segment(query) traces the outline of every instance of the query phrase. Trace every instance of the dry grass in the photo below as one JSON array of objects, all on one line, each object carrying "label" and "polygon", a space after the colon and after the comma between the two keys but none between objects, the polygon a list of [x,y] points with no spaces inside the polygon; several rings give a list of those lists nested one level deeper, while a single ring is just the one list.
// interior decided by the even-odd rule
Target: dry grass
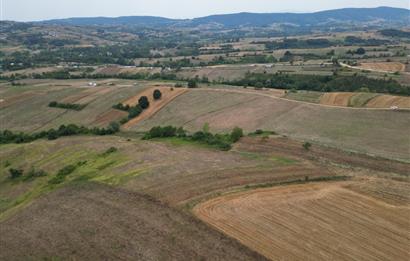
[{"label": "dry grass", "polygon": [[405,64],[398,62],[370,62],[368,63],[361,63],[359,67],[359,68],[367,70],[371,70],[385,72],[404,72],[405,70]]},{"label": "dry grass", "polygon": [[324,93],[320,100],[320,104],[335,106],[342,106],[347,107],[349,104],[350,99],[355,95],[355,93],[349,92],[345,92],[341,93]]}]

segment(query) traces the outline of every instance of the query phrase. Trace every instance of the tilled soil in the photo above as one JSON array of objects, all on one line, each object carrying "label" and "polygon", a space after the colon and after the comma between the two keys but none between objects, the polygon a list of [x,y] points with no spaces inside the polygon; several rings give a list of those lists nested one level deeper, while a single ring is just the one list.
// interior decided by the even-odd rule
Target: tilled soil
[{"label": "tilled soil", "polygon": [[0,260],[37,260],[48,259],[93,260],[265,260],[262,256],[244,247],[235,241],[210,228],[206,225],[189,215],[171,208],[150,197],[119,189],[93,183],[83,185],[69,186],[47,195],[0,224],[1,235],[0,240]]}]

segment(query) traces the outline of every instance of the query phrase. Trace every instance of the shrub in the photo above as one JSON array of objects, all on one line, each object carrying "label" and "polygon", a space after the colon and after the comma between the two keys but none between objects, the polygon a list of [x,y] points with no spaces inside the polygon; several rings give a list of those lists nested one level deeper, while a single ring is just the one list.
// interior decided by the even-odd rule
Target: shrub
[{"label": "shrub", "polygon": [[74,172],[77,167],[78,166],[72,165],[68,165],[59,170],[57,174],[53,178],[49,180],[49,184],[58,184],[63,183],[66,177],[67,176],[73,172]]},{"label": "shrub", "polygon": [[115,122],[111,122],[109,125],[109,129],[115,133],[119,131],[120,130],[120,126],[119,123]]},{"label": "shrub", "polygon": [[48,174],[45,171],[41,170],[36,170],[34,169],[36,168],[32,167],[25,177],[25,181],[26,180],[34,178],[46,176]]},{"label": "shrub", "polygon": [[118,151],[118,149],[114,147],[110,147],[110,148],[106,150],[103,154],[105,156],[113,153]]},{"label": "shrub", "polygon": [[243,137],[243,130],[241,128],[237,127],[235,127],[232,131],[230,135],[231,140],[235,143],[235,142],[239,141],[240,138]]},{"label": "shrub", "polygon": [[310,150],[310,149],[312,145],[312,144],[308,142],[304,142],[306,143],[302,143],[304,144],[302,145],[305,150]]},{"label": "shrub", "polygon": [[50,107],[57,108],[67,109],[79,111],[85,108],[86,106],[86,104],[79,104],[63,103],[59,103],[55,101],[51,101],[48,106]]},{"label": "shrub", "polygon": [[112,108],[124,111],[128,111],[130,110],[130,106],[129,105],[125,105],[121,103],[119,103],[117,104],[112,106]]},{"label": "shrub", "polygon": [[11,179],[15,179],[21,177],[23,175],[23,171],[22,169],[18,169],[10,168],[9,170],[9,174]]},{"label": "shrub", "polygon": [[143,109],[145,109],[149,107],[149,101],[147,97],[145,96],[141,96],[143,97],[140,97],[138,102],[139,106]]},{"label": "shrub", "polygon": [[132,107],[129,111],[128,120],[132,119],[138,116],[142,113],[143,110],[140,105],[136,105],[138,106]]},{"label": "shrub", "polygon": [[160,90],[156,89],[155,91],[154,89],[153,96],[154,100],[158,100],[161,99],[162,95],[162,92],[161,94]]},{"label": "shrub", "polygon": [[196,80],[192,79],[191,78],[188,82],[188,88],[197,88],[198,87],[197,82]]}]

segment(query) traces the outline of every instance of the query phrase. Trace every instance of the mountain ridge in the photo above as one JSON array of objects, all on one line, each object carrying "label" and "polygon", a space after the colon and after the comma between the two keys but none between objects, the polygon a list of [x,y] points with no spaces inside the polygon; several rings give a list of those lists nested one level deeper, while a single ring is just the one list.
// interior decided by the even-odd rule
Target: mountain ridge
[{"label": "mountain ridge", "polygon": [[388,23],[410,24],[410,9],[387,7],[377,7],[375,8],[347,8],[330,10],[308,13],[257,13],[245,12],[229,14],[222,14],[212,15],[190,19],[177,19],[155,16],[131,16],[109,17],[87,17],[71,18],[47,20],[39,22],[48,24],[77,25],[131,25],[154,26],[198,26],[212,23],[221,25],[225,27],[257,26],[267,26],[278,23],[291,23],[300,26],[313,26],[331,22],[342,22],[340,23],[353,22],[362,23],[376,21],[384,21]]}]

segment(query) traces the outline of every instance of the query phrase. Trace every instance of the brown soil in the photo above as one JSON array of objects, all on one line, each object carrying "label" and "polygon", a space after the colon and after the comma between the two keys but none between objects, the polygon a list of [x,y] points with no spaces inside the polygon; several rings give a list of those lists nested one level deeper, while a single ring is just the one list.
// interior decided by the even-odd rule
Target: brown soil
[{"label": "brown soil", "polygon": [[110,109],[110,110],[97,116],[96,120],[91,124],[95,124],[101,126],[107,126],[110,122],[117,121],[127,116],[128,115],[127,112],[113,109]]},{"label": "brown soil", "polygon": [[0,223],[1,236],[0,241],[0,260],[26,260],[27,258],[35,260],[51,259],[76,260],[227,260],[264,260],[263,257],[243,247],[234,240],[228,238],[188,215],[173,209],[149,197],[135,193],[102,185],[90,184],[70,186],[50,194],[42,198],[4,222]]},{"label": "brown soil", "polygon": [[397,106],[399,108],[410,108],[410,97],[395,96],[389,95],[380,95],[370,100],[366,105],[366,107],[377,108],[389,108],[393,106]]},{"label": "brown soil", "polygon": [[220,197],[198,205],[194,209],[194,213],[203,220],[228,235],[237,239],[245,245],[273,260],[405,260],[410,259],[410,252],[408,246],[410,242],[410,222],[408,218],[410,214],[410,209],[409,205],[398,207],[352,191],[343,187],[339,184],[309,184],[280,187],[243,192]]},{"label": "brown soil", "polygon": [[[184,88],[157,87],[153,87],[145,90],[139,94],[125,101],[123,104],[134,106],[138,103],[139,98],[143,96],[147,96],[150,103],[150,106],[146,109],[137,117],[129,121],[125,124],[123,126],[126,130],[142,121],[151,117],[154,115],[169,103],[177,97],[182,94],[188,91],[188,89]],[[158,88],[162,94],[162,98],[159,100],[153,100],[153,91]]]},{"label": "brown soil", "polygon": [[351,97],[355,95],[355,93],[345,92],[341,93],[326,93],[321,97],[320,104],[326,105],[337,106],[342,106],[346,107],[349,105],[349,101]]}]

